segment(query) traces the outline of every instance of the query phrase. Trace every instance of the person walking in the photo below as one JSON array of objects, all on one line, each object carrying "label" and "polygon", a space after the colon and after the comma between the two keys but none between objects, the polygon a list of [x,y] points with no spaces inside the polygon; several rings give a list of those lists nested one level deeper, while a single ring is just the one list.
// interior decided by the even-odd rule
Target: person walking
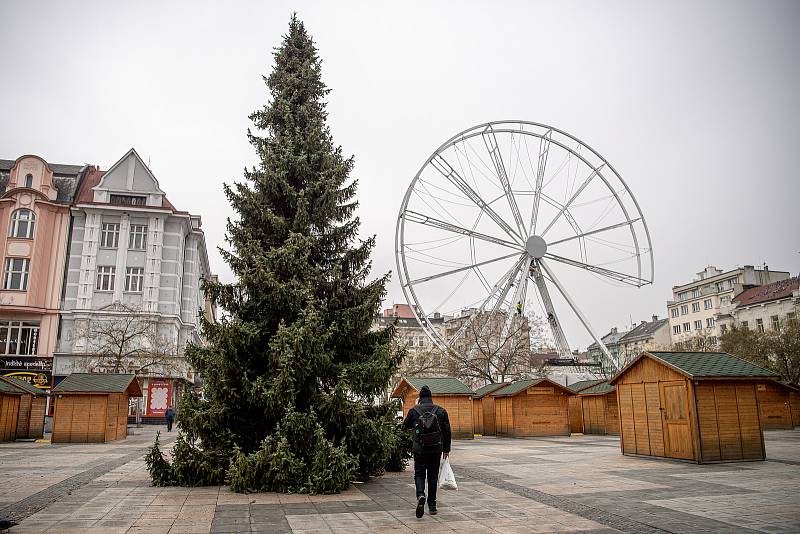
[{"label": "person walking", "polygon": [[175,415],[175,413],[171,406],[167,406],[167,408],[165,412],[165,416],[167,425],[167,431],[170,432],[172,428]]},{"label": "person walking", "polygon": [[413,430],[413,436],[412,452],[414,459],[414,476],[417,500],[416,517],[421,518],[424,514],[424,509],[426,502],[425,486],[427,481],[428,488],[427,499],[428,508],[431,515],[436,515],[437,488],[440,459],[448,458],[451,447],[451,430],[448,413],[445,409],[433,403],[430,388],[425,384],[419,391],[419,399],[417,405],[408,412],[403,424],[404,428]]}]

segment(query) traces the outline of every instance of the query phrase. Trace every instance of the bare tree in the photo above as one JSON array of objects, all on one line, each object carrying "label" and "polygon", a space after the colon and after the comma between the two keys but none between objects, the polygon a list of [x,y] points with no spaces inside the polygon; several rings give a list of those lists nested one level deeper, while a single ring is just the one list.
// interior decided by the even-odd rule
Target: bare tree
[{"label": "bare tree", "polygon": [[115,304],[102,310],[102,314],[79,323],[76,332],[78,339],[85,339],[85,356],[79,365],[89,372],[151,374],[167,376],[182,373],[184,365],[178,355],[177,342],[160,333],[157,318],[136,308],[119,304]]},{"label": "bare tree", "polygon": [[673,344],[672,350],[680,352],[714,352],[720,349],[715,338],[711,334],[704,331],[702,331],[684,341],[680,341]]}]

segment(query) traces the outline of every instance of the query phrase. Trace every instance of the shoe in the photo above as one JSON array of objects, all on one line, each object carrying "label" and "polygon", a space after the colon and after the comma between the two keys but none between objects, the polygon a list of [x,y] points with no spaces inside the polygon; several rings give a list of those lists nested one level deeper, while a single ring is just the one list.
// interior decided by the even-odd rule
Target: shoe
[{"label": "shoe", "polygon": [[418,499],[417,505],[416,509],[415,514],[417,518],[422,518],[424,514],[424,508],[426,501],[426,500],[425,496],[420,496]]},{"label": "shoe", "polygon": [[432,515],[437,515],[437,510],[436,505],[429,505],[429,514]]}]

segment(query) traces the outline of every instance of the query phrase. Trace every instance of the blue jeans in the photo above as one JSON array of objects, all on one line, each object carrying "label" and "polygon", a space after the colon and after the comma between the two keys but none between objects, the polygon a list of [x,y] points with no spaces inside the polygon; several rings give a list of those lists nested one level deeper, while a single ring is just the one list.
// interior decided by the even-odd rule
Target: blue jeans
[{"label": "blue jeans", "polygon": [[414,454],[414,474],[417,498],[425,495],[425,484],[427,476],[428,487],[427,500],[429,507],[436,506],[437,489],[439,468],[441,455],[441,451]]}]

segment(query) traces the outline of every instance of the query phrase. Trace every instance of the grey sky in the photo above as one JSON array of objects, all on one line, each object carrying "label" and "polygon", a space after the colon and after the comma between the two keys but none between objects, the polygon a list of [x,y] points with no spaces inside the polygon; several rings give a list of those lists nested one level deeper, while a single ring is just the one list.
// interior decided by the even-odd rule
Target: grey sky
[{"label": "grey sky", "polygon": [[[266,91],[260,77],[271,69],[271,49],[278,44],[294,9],[317,41],[330,94],[330,122],[336,142],[356,158],[363,234],[377,234],[373,273],[394,270],[394,223],[403,192],[422,163],[441,142],[469,126],[494,119],[524,119],[556,126],[588,142],[615,166],[637,197],[651,230],[656,262],[654,285],[638,290],[599,285],[591,278],[571,291],[599,331],[664,312],[671,285],[686,282],[710,262],[722,268],[767,262],[772,269],[800,271],[800,179],[795,161],[800,150],[800,4],[796,2],[421,2],[237,2],[227,6],[195,2],[3,2],[0,6],[0,66],[4,79],[0,91],[0,158],[14,158],[29,152],[59,163],[96,163],[107,169],[133,145],[149,164],[175,206],[201,215],[209,246],[221,243],[228,209],[220,183],[240,178],[243,165],[254,163],[254,154],[245,137],[249,113],[266,102]],[[573,345],[585,346],[589,338],[571,318],[564,320]],[[212,249],[212,268],[228,281],[232,275]],[[395,275],[387,300],[403,301]]]}]

